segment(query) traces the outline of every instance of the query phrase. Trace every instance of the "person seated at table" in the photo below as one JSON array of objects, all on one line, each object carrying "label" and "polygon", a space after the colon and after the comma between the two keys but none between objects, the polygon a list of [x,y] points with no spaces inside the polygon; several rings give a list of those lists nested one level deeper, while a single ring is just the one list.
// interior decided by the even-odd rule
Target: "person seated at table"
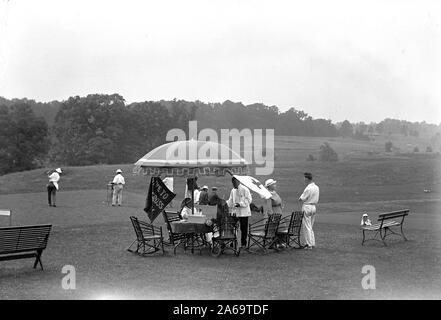
[{"label": "person seated at table", "polygon": [[216,187],[212,187],[211,192],[208,197],[208,205],[212,206],[217,205],[217,200],[219,197],[217,192],[218,188]]},{"label": "person seated at table", "polygon": [[208,205],[209,200],[208,191],[208,186],[204,185],[202,188],[202,191],[200,192],[199,199],[199,204],[202,205]]},{"label": "person seated at table", "polygon": [[181,204],[180,217],[185,220],[189,217],[188,216],[192,215],[192,199],[190,198],[185,198],[182,202]]},{"label": "person seated at table", "polygon": [[[225,217],[229,216],[229,208],[227,203],[226,200],[222,199],[216,194],[212,195],[211,194],[209,205],[212,206],[216,205],[217,207],[216,218],[211,220],[218,226],[219,226],[221,222]],[[212,237],[215,236],[215,237],[219,236],[219,232],[215,231],[213,235],[211,232],[206,234],[207,241],[212,244]],[[215,228],[215,230],[218,229],[219,228]]]},{"label": "person seated at table", "polygon": [[226,200],[222,199],[216,194],[217,195],[212,195],[210,199],[210,205],[216,205],[217,207],[216,219],[216,223],[220,222],[223,218],[230,215],[229,212],[229,208],[227,203]]}]

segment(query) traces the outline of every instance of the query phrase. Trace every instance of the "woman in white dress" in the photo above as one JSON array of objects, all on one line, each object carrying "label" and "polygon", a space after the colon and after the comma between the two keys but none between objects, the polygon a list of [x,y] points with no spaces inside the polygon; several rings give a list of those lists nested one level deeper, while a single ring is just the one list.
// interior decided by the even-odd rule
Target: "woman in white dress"
[{"label": "woman in white dress", "polygon": [[277,184],[276,186],[277,181],[272,179],[268,179],[265,183],[265,187],[269,190],[272,195],[271,198],[267,199],[264,206],[266,217],[268,217],[273,214],[275,213],[282,214],[283,208],[283,203],[281,198],[276,191]]}]

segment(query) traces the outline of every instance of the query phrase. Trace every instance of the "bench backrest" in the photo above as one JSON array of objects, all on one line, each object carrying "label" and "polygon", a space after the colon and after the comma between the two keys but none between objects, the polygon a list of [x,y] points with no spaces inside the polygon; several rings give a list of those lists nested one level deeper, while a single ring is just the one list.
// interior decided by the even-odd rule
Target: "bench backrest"
[{"label": "bench backrest", "polygon": [[281,218],[282,215],[280,214],[273,214],[271,215],[270,215],[265,226],[265,238],[271,238],[275,237]]},{"label": "bench backrest", "polygon": [[218,228],[219,234],[223,237],[229,237],[233,238],[236,234],[237,224],[236,218],[231,216],[226,216],[216,222],[218,222]]},{"label": "bench backrest", "polygon": [[384,213],[379,215],[378,221],[382,221],[399,217],[403,217],[403,218],[409,214],[409,209],[404,209],[406,210],[391,211],[393,212]]},{"label": "bench backrest", "polygon": [[301,229],[302,224],[303,216],[304,215],[302,211],[294,211],[296,212],[292,212],[289,223],[288,228],[288,232],[291,234],[299,234]]},{"label": "bench backrest", "polygon": [[167,211],[163,211],[163,214],[164,220],[166,224],[169,235],[169,240],[173,245],[175,241],[183,239],[186,235],[173,233],[171,226],[171,222],[178,221],[180,221],[179,213]]},{"label": "bench backrest", "polygon": [[52,225],[35,225],[31,226],[6,227],[0,228],[0,254],[5,254],[22,252],[29,251],[42,250],[46,248],[48,240]]},{"label": "bench backrest", "polygon": [[138,220],[138,218],[131,216],[130,218],[135,231],[136,236],[138,241],[143,241],[145,237],[158,235],[162,237],[162,229],[161,227],[157,227],[152,224],[142,221]]}]

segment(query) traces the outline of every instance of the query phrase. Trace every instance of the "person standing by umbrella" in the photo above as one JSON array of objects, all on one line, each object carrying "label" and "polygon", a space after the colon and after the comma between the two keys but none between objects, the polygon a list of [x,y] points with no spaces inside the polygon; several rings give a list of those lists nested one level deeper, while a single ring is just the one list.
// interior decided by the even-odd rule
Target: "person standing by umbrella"
[{"label": "person standing by umbrella", "polygon": [[302,202],[303,219],[302,223],[304,232],[304,241],[306,245],[305,249],[311,249],[315,247],[315,236],[313,231],[313,227],[315,219],[316,209],[316,205],[319,200],[319,187],[314,183],[313,178],[311,173],[307,172],[304,175],[304,179],[307,186],[298,201]]},{"label": "person standing by umbrella", "polygon": [[48,198],[48,202],[49,206],[57,207],[56,206],[56,192],[59,188],[58,182],[60,179],[60,174],[62,174],[62,171],[60,167],[56,169],[48,172],[47,175],[48,173],[49,182],[47,186]]},{"label": "person standing by umbrella", "polygon": [[252,198],[249,189],[240,184],[240,183],[237,179],[233,177],[232,179],[233,189],[231,190],[229,199],[227,201],[228,206],[232,211],[232,215],[237,217],[239,221],[241,234],[241,246],[245,247],[247,243],[248,229],[248,219],[251,215],[250,204],[252,202]]},{"label": "person standing by umbrella", "polygon": [[123,176],[122,175],[122,170],[117,168],[116,173],[116,174],[112,182],[113,184],[113,189],[112,206],[116,205],[121,206],[122,202],[122,195],[123,187],[125,184],[125,180]]},{"label": "person standing by umbrella", "polygon": [[265,181],[265,186],[271,194],[271,198],[267,199],[265,203],[265,210],[267,217],[275,213],[282,214],[282,200],[281,198],[276,191],[276,185],[277,181],[273,179],[269,179]]}]

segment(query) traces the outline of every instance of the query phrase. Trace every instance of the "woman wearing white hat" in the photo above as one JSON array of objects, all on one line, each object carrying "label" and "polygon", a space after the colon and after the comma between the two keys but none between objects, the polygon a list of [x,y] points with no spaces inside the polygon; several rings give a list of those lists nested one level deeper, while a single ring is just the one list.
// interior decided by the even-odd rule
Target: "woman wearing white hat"
[{"label": "woman wearing white hat", "polygon": [[62,174],[62,172],[61,168],[57,168],[57,169],[47,172],[49,180],[49,182],[47,186],[48,198],[48,202],[49,206],[57,207],[56,206],[56,191],[59,189],[58,182],[60,179],[60,174]]},{"label": "woman wearing white hat", "polygon": [[267,199],[265,205],[265,212],[267,216],[271,215],[275,213],[282,214],[282,208],[283,210],[282,203],[283,205],[282,200],[281,198],[276,191],[276,186],[277,181],[273,179],[269,179],[265,181],[265,187],[269,190],[272,195],[271,198]]},{"label": "woman wearing white hat", "polygon": [[117,168],[116,173],[116,174],[112,182],[113,186],[113,188],[112,206],[116,205],[121,206],[122,202],[122,194],[123,186],[125,185],[125,181],[123,176],[122,175],[122,170]]}]

